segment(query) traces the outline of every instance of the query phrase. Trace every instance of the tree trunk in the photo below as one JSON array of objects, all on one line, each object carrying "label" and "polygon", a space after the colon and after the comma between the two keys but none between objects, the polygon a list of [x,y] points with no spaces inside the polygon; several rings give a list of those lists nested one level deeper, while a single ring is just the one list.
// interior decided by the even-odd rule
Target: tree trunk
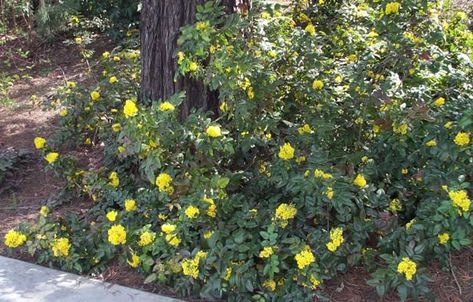
[{"label": "tree trunk", "polygon": [[[181,76],[176,82],[174,78],[177,68],[177,40],[179,36],[181,27],[195,22],[196,5],[204,4],[207,0],[143,0],[141,16],[141,45],[142,67],[140,102],[147,104],[158,99],[166,99],[180,91],[186,91],[186,98],[180,108],[179,118],[183,121],[189,114],[191,108],[201,108],[206,111],[210,110],[218,113],[218,98],[216,92],[210,92],[198,81]],[[240,2],[249,2],[249,0],[223,0],[223,4],[227,13],[233,13]]]}]

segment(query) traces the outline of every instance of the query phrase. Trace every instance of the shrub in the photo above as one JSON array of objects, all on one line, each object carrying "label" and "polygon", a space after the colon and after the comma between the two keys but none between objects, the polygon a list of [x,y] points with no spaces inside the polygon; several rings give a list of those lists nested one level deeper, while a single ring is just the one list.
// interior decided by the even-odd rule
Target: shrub
[{"label": "shrub", "polygon": [[[49,165],[68,178],[70,186],[94,201],[86,216],[55,219],[50,215],[41,217],[38,224],[22,229],[28,236],[26,247],[41,260],[79,271],[102,269],[113,256],[144,273],[146,281],[172,285],[179,293],[213,299],[243,300],[312,301],[314,295],[324,299],[320,289],[325,281],[351,266],[362,265],[373,273],[370,282],[381,295],[394,288],[402,299],[429,294],[425,264],[434,258],[445,264],[449,252],[471,244],[473,217],[471,213],[472,150],[471,135],[473,127],[472,92],[472,38],[464,13],[444,14],[438,4],[417,0],[406,0],[401,3],[384,1],[355,1],[310,5],[300,0],[289,12],[257,6],[248,16],[225,18],[212,2],[198,8],[197,23],[182,29],[178,57],[179,75],[199,79],[221,96],[220,116],[212,120],[209,113],[195,110],[182,124],[176,119],[183,93],[144,107],[136,99],[138,88],[139,53],[132,50],[102,54],[103,78],[98,86],[87,89],[70,84],[62,90],[63,118],[57,144],[41,146],[45,154],[52,153],[65,140],[104,146],[103,167],[85,172],[60,155]],[[64,243],[59,247],[54,238],[69,238],[70,246]],[[52,255],[59,249],[67,249],[67,257]]]}]

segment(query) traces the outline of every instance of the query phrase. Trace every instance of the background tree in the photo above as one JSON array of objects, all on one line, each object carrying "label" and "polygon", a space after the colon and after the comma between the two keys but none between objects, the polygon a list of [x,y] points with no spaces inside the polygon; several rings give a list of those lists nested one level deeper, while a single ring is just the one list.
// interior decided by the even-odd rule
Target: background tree
[{"label": "background tree", "polygon": [[[202,83],[193,79],[182,77],[175,81],[174,79],[177,68],[177,43],[181,27],[195,22],[196,6],[206,3],[206,0],[144,0],[142,4],[141,29],[142,76],[141,81],[141,103],[148,103],[153,100],[165,99],[180,91],[186,91],[186,98],[180,109],[180,115],[181,119],[185,118],[193,107],[217,112],[218,104],[217,94],[206,89]],[[237,11],[248,11],[251,0],[224,0],[220,3],[224,6],[224,10],[228,15]]]}]

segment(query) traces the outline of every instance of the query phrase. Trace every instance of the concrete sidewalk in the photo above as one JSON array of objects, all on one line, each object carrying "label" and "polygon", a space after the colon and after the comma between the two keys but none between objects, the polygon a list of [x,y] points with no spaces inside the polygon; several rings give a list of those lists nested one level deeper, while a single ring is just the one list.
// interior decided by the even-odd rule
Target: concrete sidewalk
[{"label": "concrete sidewalk", "polygon": [[0,302],[86,302],[90,301],[97,302],[127,302],[131,301],[144,302],[180,302],[178,300],[121,286],[82,277],[72,274],[51,269],[25,262],[0,256]]}]

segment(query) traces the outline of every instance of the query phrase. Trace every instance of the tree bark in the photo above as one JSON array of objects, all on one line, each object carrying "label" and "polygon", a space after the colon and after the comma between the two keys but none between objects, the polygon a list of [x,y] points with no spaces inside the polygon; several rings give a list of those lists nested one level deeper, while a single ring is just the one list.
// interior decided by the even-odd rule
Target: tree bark
[{"label": "tree bark", "polygon": [[[201,82],[185,77],[181,77],[175,82],[174,78],[177,68],[177,40],[182,26],[194,23],[197,5],[203,4],[207,0],[143,0],[141,16],[141,45],[142,67],[140,102],[147,104],[158,99],[166,99],[180,91],[186,91],[186,98],[180,107],[179,117],[182,121],[188,116],[192,108],[201,108],[205,111],[209,110],[218,113],[218,100],[217,93],[208,91]],[[227,13],[233,13],[240,2],[248,2],[251,0],[221,0]]]}]

